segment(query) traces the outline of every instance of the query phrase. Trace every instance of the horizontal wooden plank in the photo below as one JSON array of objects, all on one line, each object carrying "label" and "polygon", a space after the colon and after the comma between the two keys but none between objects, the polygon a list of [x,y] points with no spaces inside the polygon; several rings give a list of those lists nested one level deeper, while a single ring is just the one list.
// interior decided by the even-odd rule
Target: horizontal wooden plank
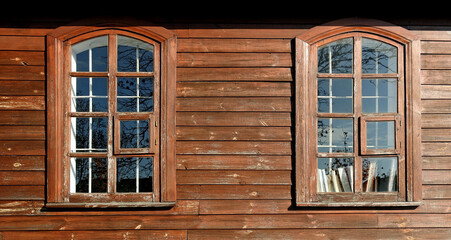
[{"label": "horizontal wooden plank", "polygon": [[24,96],[39,95],[45,95],[45,81],[13,81],[4,80],[0,81],[0,96],[7,96],[20,95]]},{"label": "horizontal wooden plank", "polygon": [[266,97],[268,96],[287,97],[291,96],[291,87],[290,83],[286,82],[217,82],[185,82],[177,84],[177,97],[231,97],[242,96],[246,97],[253,96],[262,96]]},{"label": "horizontal wooden plank", "polygon": [[0,141],[0,155],[45,155],[46,149],[45,141]]},{"label": "horizontal wooden plank", "polygon": [[0,96],[0,110],[45,110],[45,97],[43,96]]},{"label": "horizontal wooden plank", "polygon": [[177,66],[180,67],[292,67],[292,58],[291,53],[177,53]]},{"label": "horizontal wooden plank", "polygon": [[44,51],[46,46],[45,41],[45,37],[17,36],[0,36],[0,50],[14,50],[35,51]]},{"label": "horizontal wooden plank", "polygon": [[23,185],[32,186],[41,186],[45,185],[45,172],[43,171],[0,171],[0,185],[7,186],[19,186]]},{"label": "horizontal wooden plank", "polygon": [[219,184],[224,185],[230,184],[234,185],[238,184],[255,185],[291,185],[291,171],[282,171],[270,170],[260,171],[248,170],[244,171],[236,170],[177,170],[177,184],[181,185],[182,184]]},{"label": "horizontal wooden plank", "polygon": [[219,68],[177,68],[177,81],[181,82],[186,81],[292,81],[293,79],[292,72],[292,68],[279,68],[275,67],[267,68],[245,68],[241,67],[237,68],[228,68],[223,67]]},{"label": "horizontal wooden plank", "polygon": [[421,88],[421,98],[424,99],[451,99],[451,85],[422,85]]},{"label": "horizontal wooden plank", "polygon": [[421,58],[421,68],[424,69],[451,69],[451,65],[450,61],[451,59],[451,55],[422,55]]},{"label": "horizontal wooden plank", "polygon": [[451,169],[451,157],[442,157],[438,156],[440,157],[423,157],[422,159],[423,165],[423,169]]},{"label": "horizontal wooden plank", "polygon": [[44,186],[0,186],[0,200],[44,200],[45,198],[45,191]]},{"label": "horizontal wooden plank", "polygon": [[421,101],[422,113],[451,113],[451,100],[445,99],[435,100],[428,100],[424,99]]},{"label": "horizontal wooden plank", "polygon": [[451,54],[451,41],[422,41],[421,44],[421,51],[424,55],[424,53],[429,54]]},{"label": "horizontal wooden plank", "polygon": [[420,77],[421,84],[450,84],[451,78],[451,70],[422,70],[421,73],[421,79]]},{"label": "horizontal wooden plank", "polygon": [[422,155],[425,156],[451,156],[451,142],[441,142],[431,143],[427,142],[429,143],[422,143]]},{"label": "horizontal wooden plank", "polygon": [[119,230],[115,231],[9,231],[11,232],[6,231],[0,232],[0,237],[5,240],[20,239],[46,240],[51,239],[89,239],[93,240],[116,239],[137,239],[158,240],[162,239],[173,240],[184,240],[188,239],[186,230]]},{"label": "horizontal wooden plank", "polygon": [[0,125],[37,125],[44,126],[45,124],[45,111],[1,111],[0,114]]},{"label": "horizontal wooden plank", "polygon": [[293,25],[289,24],[285,25],[283,24],[277,25],[278,27],[274,28],[274,25],[268,25],[268,27],[265,27],[260,24],[251,24],[235,25],[225,24],[215,25],[214,29],[210,25],[198,24],[190,24],[190,28],[184,28],[174,29],[174,30],[179,38],[287,38],[291,39],[301,34],[307,30],[311,26]]},{"label": "horizontal wooden plank", "polygon": [[26,28],[14,27],[4,27],[0,28],[0,35],[11,36],[34,36],[43,37],[49,32],[54,29],[42,28],[38,27],[34,28],[30,27]]},{"label": "horizontal wooden plank", "polygon": [[0,140],[45,140],[45,127],[43,126],[1,126],[0,124]]},{"label": "horizontal wooden plank", "polygon": [[288,200],[292,198],[291,191],[291,186],[287,185],[177,185],[177,199],[284,199]]},{"label": "horizontal wooden plank", "polygon": [[45,169],[45,156],[0,156],[0,171],[9,170],[24,171],[28,170],[37,171],[44,171]]},{"label": "horizontal wooden plank", "polygon": [[232,155],[177,155],[177,169],[193,170],[206,169],[212,169],[216,170],[220,169],[229,170],[235,169],[248,170],[291,170],[292,168],[291,156],[271,156],[265,155],[261,156],[247,155]]},{"label": "horizontal wooden plank", "polygon": [[313,228],[349,229],[388,228],[396,229],[415,228],[451,228],[451,214],[337,214],[312,214],[306,215],[295,215],[204,215],[196,216],[192,215],[184,216],[116,216],[112,218],[109,216],[43,216],[25,217],[7,216],[0,218],[0,230],[39,230],[43,231],[48,230],[64,230],[68,231],[79,230],[123,230],[128,229],[155,230],[178,229],[182,228],[187,229],[294,229]]},{"label": "horizontal wooden plank", "polygon": [[447,199],[451,199],[451,185],[423,185],[422,190],[423,199],[442,199],[446,200]]},{"label": "horizontal wooden plank", "polygon": [[451,129],[422,129],[422,141],[438,142],[443,141],[451,141]]},{"label": "horizontal wooden plank", "polygon": [[[230,111],[251,112],[255,111],[260,112],[288,112],[292,110],[291,101],[289,97],[210,97],[206,98],[177,98],[176,105],[176,111]],[[450,111],[451,114],[451,108]]]},{"label": "horizontal wooden plank", "polygon": [[45,70],[43,66],[24,66],[0,65],[0,80],[36,80],[41,81],[45,80]]},{"label": "horizontal wooden plank", "polygon": [[221,199],[219,200],[200,200],[200,214],[291,214],[313,214],[317,213],[334,214],[365,213],[370,214],[391,213],[389,214],[410,213],[451,213],[451,202],[444,200],[424,200],[422,205],[416,208],[408,209],[392,209],[376,208],[370,209],[348,208],[331,208],[326,210],[319,208],[295,208],[291,200],[275,200],[255,199],[227,200]]},{"label": "horizontal wooden plank", "polygon": [[422,174],[423,176],[423,184],[450,184],[451,186],[451,170],[423,170]]},{"label": "horizontal wooden plank", "polygon": [[420,229],[416,228],[409,228],[405,229],[351,229],[347,230],[337,229],[273,229],[232,230],[190,230],[189,235],[190,239],[205,240],[214,239],[218,240],[239,239],[243,240],[258,239],[277,239],[292,240],[307,239],[312,240],[335,239],[361,240],[363,235],[366,240],[395,239],[446,239],[451,233],[451,229],[441,229],[433,230],[424,228]]},{"label": "horizontal wooden plank", "polygon": [[177,112],[177,118],[176,122],[178,126],[291,126],[291,113],[282,113],[260,112]]},{"label": "horizontal wooden plank", "polygon": [[23,66],[23,69],[28,66],[44,66],[45,64],[45,56],[44,52],[28,51],[0,51],[0,65],[14,65]]},{"label": "horizontal wooden plank", "polygon": [[291,127],[177,127],[176,132],[177,140],[240,140],[263,141],[291,141]]},{"label": "horizontal wooden plank", "polygon": [[291,52],[291,44],[290,39],[185,39],[181,38],[183,39],[178,39],[177,46],[177,52],[268,52],[272,53],[279,52]]},{"label": "horizontal wooden plank", "polygon": [[[0,201],[0,214],[1,216],[10,215],[20,216],[21,215],[28,215],[39,214],[41,209],[45,206],[43,201]],[[1,232],[0,235],[1,237]]]},{"label": "horizontal wooden plank", "polygon": [[421,123],[422,128],[451,128],[451,114],[422,114],[421,119],[422,125]]},{"label": "horizontal wooden plank", "polygon": [[177,141],[176,146],[177,154],[228,154],[251,155],[291,155],[291,142],[273,142],[239,141]]}]

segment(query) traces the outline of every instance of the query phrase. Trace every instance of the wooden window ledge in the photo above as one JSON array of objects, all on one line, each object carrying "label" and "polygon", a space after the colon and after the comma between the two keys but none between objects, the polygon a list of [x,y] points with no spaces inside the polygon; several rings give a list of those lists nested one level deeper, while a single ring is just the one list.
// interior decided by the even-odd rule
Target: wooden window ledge
[{"label": "wooden window ledge", "polygon": [[364,208],[379,207],[404,207],[409,208],[421,206],[422,202],[298,202],[296,207],[360,207]]},{"label": "wooden window ledge", "polygon": [[176,202],[110,202],[106,203],[46,203],[46,207],[50,209],[65,208],[89,208],[93,209],[102,208],[159,208],[157,207],[165,208],[172,207],[176,205]]}]

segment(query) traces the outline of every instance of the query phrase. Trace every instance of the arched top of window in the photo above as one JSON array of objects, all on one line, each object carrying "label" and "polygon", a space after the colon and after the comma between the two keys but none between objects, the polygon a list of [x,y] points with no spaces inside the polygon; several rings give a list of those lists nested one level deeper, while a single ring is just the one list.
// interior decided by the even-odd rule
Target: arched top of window
[{"label": "arched top of window", "polygon": [[343,34],[357,32],[371,34],[377,36],[381,36],[387,39],[398,42],[402,44],[407,44],[418,39],[418,37],[402,27],[391,24],[387,22],[371,19],[351,18],[347,18],[329,22],[319,26],[310,29],[296,37],[299,39],[311,45],[328,38]]}]

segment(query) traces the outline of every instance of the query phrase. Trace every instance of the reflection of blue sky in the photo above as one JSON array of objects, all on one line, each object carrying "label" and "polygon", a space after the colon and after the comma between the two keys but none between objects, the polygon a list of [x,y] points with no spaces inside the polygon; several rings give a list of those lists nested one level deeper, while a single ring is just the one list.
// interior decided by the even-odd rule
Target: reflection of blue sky
[{"label": "reflection of blue sky", "polygon": [[318,118],[318,152],[352,152],[353,142],[353,119],[349,118]]},{"label": "reflection of blue sky", "polygon": [[382,121],[378,122],[367,122],[367,149],[394,149],[394,121]]},{"label": "reflection of blue sky", "polygon": [[362,111],[365,113],[376,113],[393,112],[397,112],[397,83],[396,79],[362,79]]}]

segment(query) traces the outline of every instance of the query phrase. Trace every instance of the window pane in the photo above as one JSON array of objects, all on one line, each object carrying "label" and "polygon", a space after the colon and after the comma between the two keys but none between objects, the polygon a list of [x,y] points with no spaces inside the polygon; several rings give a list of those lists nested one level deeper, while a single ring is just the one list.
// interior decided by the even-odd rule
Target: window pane
[{"label": "window pane", "polygon": [[317,132],[318,130],[318,152],[328,153],[337,152],[348,153],[353,152],[353,118],[319,118]]},{"label": "window pane", "polygon": [[118,58],[117,63],[119,72],[153,72],[154,66],[154,59],[153,55],[154,51],[153,45],[144,42],[136,39],[123,36],[118,36],[117,42],[118,42],[117,56]]},{"label": "window pane", "polygon": [[72,101],[71,105],[72,111],[81,112],[108,112],[108,82],[107,78],[72,78]]},{"label": "window pane", "polygon": [[136,167],[137,159],[135,158],[117,158],[117,192],[136,192]]},{"label": "window pane", "polygon": [[318,79],[318,112],[337,113],[353,113],[353,79]]},{"label": "window pane", "polygon": [[153,158],[140,158],[139,161],[139,192],[153,192]]},{"label": "window pane", "polygon": [[154,107],[153,96],[153,78],[118,78],[117,83],[117,90],[118,94],[117,105],[117,112],[152,112]]},{"label": "window pane", "polygon": [[317,192],[353,192],[354,176],[353,158],[318,158],[317,184]]},{"label": "window pane", "polygon": [[367,123],[367,149],[394,149],[395,147],[395,121],[372,121]]},{"label": "window pane", "polygon": [[83,72],[104,72],[108,71],[108,36],[101,36],[84,41],[73,45],[71,51],[72,49],[72,71]]},{"label": "window pane", "polygon": [[71,151],[76,152],[106,152],[107,148],[107,117],[99,118],[89,118],[91,117],[82,118],[72,117],[71,120]]},{"label": "window pane", "polygon": [[150,144],[149,133],[149,120],[128,120],[126,121],[120,121],[120,148],[149,148]]},{"label": "window pane", "polygon": [[153,192],[153,157],[143,158],[129,157],[131,158],[117,158],[117,192]]},{"label": "window pane", "polygon": [[318,51],[318,73],[352,73],[353,57],[353,38],[346,38],[328,44],[319,48]]},{"label": "window pane", "polygon": [[107,192],[108,171],[107,162],[106,158],[71,158],[71,177],[72,181],[75,181],[75,185],[74,189],[71,189],[71,192],[84,193],[94,193]]},{"label": "window pane", "polygon": [[363,192],[396,192],[398,189],[398,168],[397,157],[386,157],[382,158],[362,158],[362,170],[363,168],[362,176]]},{"label": "window pane", "polygon": [[362,112],[367,113],[392,113],[397,112],[397,79],[362,79]]},{"label": "window pane", "polygon": [[362,40],[362,73],[397,73],[397,48],[393,46],[380,41],[364,38]]}]

